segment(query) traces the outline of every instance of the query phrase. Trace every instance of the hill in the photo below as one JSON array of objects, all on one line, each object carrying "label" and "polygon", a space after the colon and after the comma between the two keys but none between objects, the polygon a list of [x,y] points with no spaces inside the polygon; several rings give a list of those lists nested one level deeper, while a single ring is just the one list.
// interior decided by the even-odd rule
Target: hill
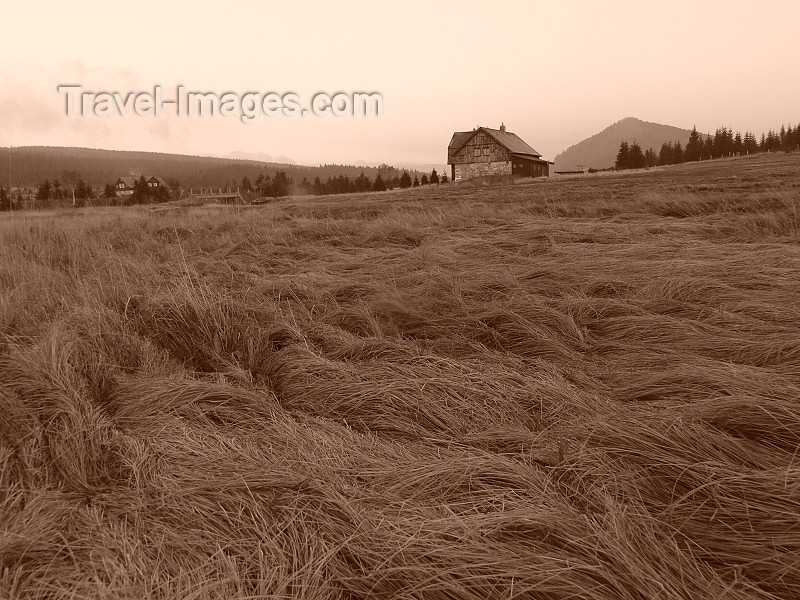
[{"label": "hill", "polygon": [[691,130],[641,120],[633,117],[628,117],[611,125],[600,132],[570,147],[555,157],[555,170],[571,170],[581,166],[595,168],[613,167],[621,141],[637,141],[643,150],[652,147],[657,153],[664,142],[679,142],[685,146]]},{"label": "hill", "polygon": [[[118,177],[142,173],[177,179],[183,187],[201,186],[238,185],[246,175],[252,182],[261,174],[272,177],[278,171],[285,171],[296,183],[305,178],[312,182],[317,175],[323,181],[343,174],[354,180],[362,172],[372,180],[379,171],[385,177],[396,174],[397,169],[358,166],[354,165],[331,165],[309,166],[250,160],[136,151],[123,151],[74,147],[23,146],[11,148],[9,158],[9,148],[0,148],[0,183],[23,187],[36,185],[46,180],[60,179],[65,171],[73,170],[78,172],[90,186],[99,187],[116,181]],[[412,177],[417,173],[410,171]]]}]

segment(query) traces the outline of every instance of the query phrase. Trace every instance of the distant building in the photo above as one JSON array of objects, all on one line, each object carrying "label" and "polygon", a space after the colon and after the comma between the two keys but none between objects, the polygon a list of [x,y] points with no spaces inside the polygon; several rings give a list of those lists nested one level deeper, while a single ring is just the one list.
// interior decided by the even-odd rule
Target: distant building
[{"label": "distant building", "polygon": [[[117,196],[128,196],[133,194],[136,181],[141,177],[139,176],[129,176],[125,177],[120,177],[114,185],[115,191]],[[145,177],[149,188],[167,187],[166,181],[156,176],[151,176],[149,177]]]},{"label": "distant building", "polygon": [[539,153],[515,134],[507,131],[502,124],[499,130],[486,127],[479,127],[471,131],[454,133],[448,147],[448,163],[451,169],[451,180],[458,181],[489,175],[511,175],[525,177],[535,177],[550,176],[553,163],[543,159]]}]

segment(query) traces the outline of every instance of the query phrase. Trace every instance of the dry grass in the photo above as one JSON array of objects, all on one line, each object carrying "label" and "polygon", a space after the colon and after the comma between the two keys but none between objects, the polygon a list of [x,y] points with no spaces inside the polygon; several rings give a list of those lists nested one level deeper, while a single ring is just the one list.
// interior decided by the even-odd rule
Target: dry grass
[{"label": "dry grass", "polygon": [[643,173],[502,186],[450,186],[390,194],[282,201],[254,209],[185,207],[155,212],[143,208],[10,216],[0,226],[0,598],[540,598],[545,599],[798,598],[800,589],[800,155],[778,155],[669,168]]}]

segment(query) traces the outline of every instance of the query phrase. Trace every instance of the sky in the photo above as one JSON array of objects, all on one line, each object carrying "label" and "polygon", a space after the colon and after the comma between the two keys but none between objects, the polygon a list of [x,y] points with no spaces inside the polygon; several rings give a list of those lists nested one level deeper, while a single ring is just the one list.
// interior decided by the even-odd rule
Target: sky
[{"label": "sky", "polygon": [[[381,2],[377,1],[229,2],[141,0],[134,3],[72,1],[59,3],[14,0],[4,5],[0,33],[0,146],[71,146],[223,156],[237,152],[304,164],[335,163],[444,164],[451,132],[504,124],[550,160],[559,152],[627,116],[712,133],[719,125],[759,133],[800,121],[800,45],[798,41],[799,1],[721,1],[506,1]],[[56,88],[71,83],[89,92],[150,93],[157,84],[170,96],[179,84],[191,91],[222,93],[296,93],[305,107],[316,92],[378,92],[384,100],[382,117],[271,117],[251,126],[234,117],[135,116],[66,116],[66,96]]]}]

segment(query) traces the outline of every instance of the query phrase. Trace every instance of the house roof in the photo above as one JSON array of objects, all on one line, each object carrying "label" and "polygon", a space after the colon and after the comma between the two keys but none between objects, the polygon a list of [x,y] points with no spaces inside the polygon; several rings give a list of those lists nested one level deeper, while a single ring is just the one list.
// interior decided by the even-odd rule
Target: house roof
[{"label": "house roof", "polygon": [[460,149],[463,148],[466,143],[476,132],[474,129],[473,131],[463,132],[454,132],[448,147],[448,164],[451,163],[451,160]]},{"label": "house roof", "polygon": [[457,151],[461,149],[471,137],[475,134],[477,130],[465,132],[454,132],[450,143],[448,149],[455,151]]},{"label": "house roof", "polygon": [[510,132],[486,128],[480,128],[498,141],[502,145],[508,149],[510,153],[518,154],[531,155],[537,157],[542,155],[515,134]]},{"label": "house roof", "polygon": [[553,164],[552,161],[548,161],[539,157],[528,154],[516,153],[511,153],[512,157],[532,162],[541,163],[546,163]]},{"label": "house roof", "polygon": [[[117,182],[118,184],[121,180],[128,188],[133,189],[136,181],[140,179],[141,176],[123,176],[118,178]],[[150,176],[145,178],[148,181],[156,180],[162,185],[167,186],[166,182],[161,178],[157,176]]]},{"label": "house roof", "polygon": [[539,158],[542,155],[520,138],[514,133],[486,127],[478,127],[477,129],[466,132],[455,132],[448,147],[448,161],[454,157],[456,153],[462,149],[473,136],[480,132],[483,132],[490,136],[509,151],[510,153],[535,157]]}]

